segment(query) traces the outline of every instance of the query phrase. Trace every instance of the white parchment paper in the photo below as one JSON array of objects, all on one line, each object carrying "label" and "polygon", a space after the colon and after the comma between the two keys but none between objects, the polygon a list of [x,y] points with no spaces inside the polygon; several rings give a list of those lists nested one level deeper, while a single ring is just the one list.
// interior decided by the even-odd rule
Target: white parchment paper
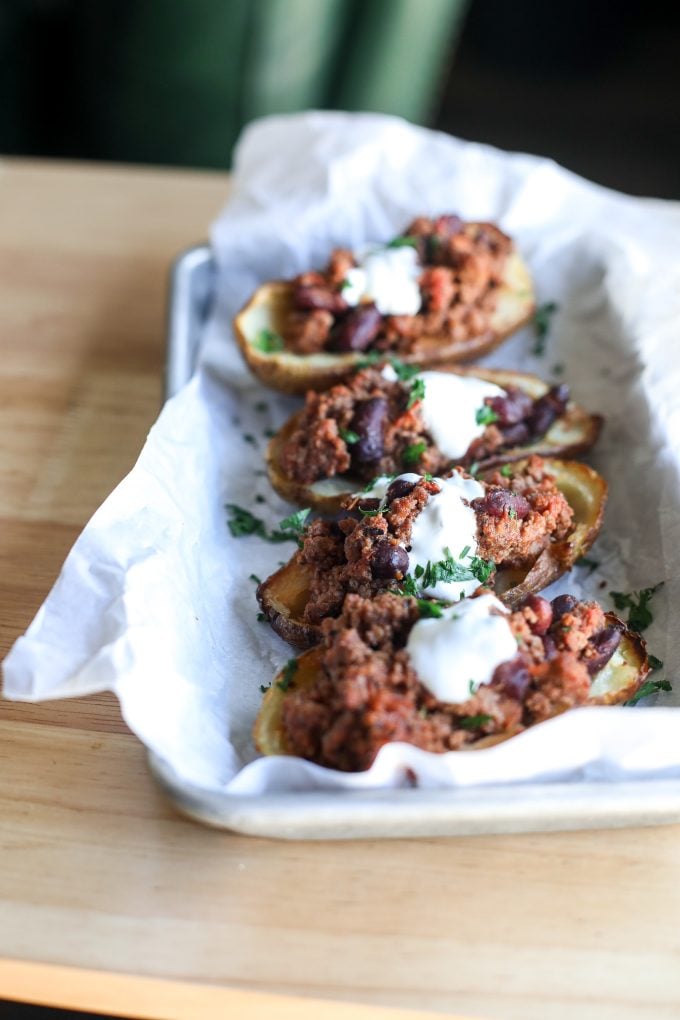
[{"label": "white parchment paper", "polygon": [[680,776],[680,710],[680,690],[652,698],[644,708],[578,709],[487,751],[431,755],[405,745],[384,747],[369,773],[345,776],[293,758],[257,759],[250,736],[262,691],[291,652],[256,616],[253,575],[264,577],[293,552],[293,545],[270,545],[255,537],[233,538],[226,527],[225,502],[247,506],[272,527],[292,509],[270,491],[263,470],[264,433],[279,426],[298,403],[263,389],[246,371],[231,336],[230,319],[259,283],[324,264],[331,248],[390,239],[417,214],[457,213],[468,219],[492,219],[515,238],[535,277],[539,302],[559,303],[543,356],[534,356],[531,330],[519,333],[485,362],[567,380],[577,401],[606,415],[607,427],[592,461],[611,483],[605,530],[592,555],[602,563],[594,573],[579,567],[556,588],[598,598],[610,607],[608,592],[666,583],[655,599],[648,643],[673,681],[680,661],[680,637],[675,621],[680,600],[680,206],[626,197],[588,183],[548,161],[470,144],[381,116],[316,113],[264,119],[247,129],[237,150],[233,196],[213,227],[212,240],[219,265],[218,301],[206,332],[201,371],[165,408],[132,471],[99,509],[69,554],[61,575],[25,636],[19,639],[4,662],[5,696],[32,701],[113,689],[130,728],[184,780],[208,789],[240,793],[311,788],[350,788],[403,785],[409,767],[422,785],[437,786],[561,779],[580,780]]}]

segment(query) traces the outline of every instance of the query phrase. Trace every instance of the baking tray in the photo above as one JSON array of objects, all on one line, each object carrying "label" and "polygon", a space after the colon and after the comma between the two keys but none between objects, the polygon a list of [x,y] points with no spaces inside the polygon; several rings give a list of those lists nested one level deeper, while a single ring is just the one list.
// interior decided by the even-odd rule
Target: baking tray
[{"label": "baking tray", "polygon": [[[680,822],[680,780],[496,785],[459,789],[411,789],[328,792],[312,791],[270,793],[256,796],[210,792],[180,780],[164,761],[149,753],[151,771],[176,807],[187,816],[209,825],[251,835],[295,839],[321,839],[466,835],[642,826]],[[191,247],[177,257],[171,271],[168,318],[165,396],[170,398],[191,378],[197,366],[202,332],[213,305],[217,273],[210,248],[205,244]]]}]

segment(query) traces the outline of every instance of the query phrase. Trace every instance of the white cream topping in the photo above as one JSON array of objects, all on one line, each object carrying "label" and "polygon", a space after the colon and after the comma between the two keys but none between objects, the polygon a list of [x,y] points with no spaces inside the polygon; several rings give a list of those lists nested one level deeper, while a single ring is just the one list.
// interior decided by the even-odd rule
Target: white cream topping
[{"label": "white cream topping", "polygon": [[[416,578],[416,567],[426,568],[428,562],[433,565],[449,557],[460,564],[461,570],[469,571],[470,561],[477,553],[477,520],[475,512],[467,503],[485,494],[481,484],[473,479],[465,479],[455,471],[450,478],[444,479],[437,478],[433,479],[440,487],[440,493],[430,496],[426,505],[414,520],[411,534],[409,554],[409,573]],[[422,588],[423,594],[449,602],[454,602],[465,596],[472,594],[479,586],[479,580],[475,577],[469,580],[453,581],[438,580],[435,584]]]},{"label": "white cream topping", "polygon": [[442,617],[421,619],[412,628],[406,646],[412,664],[421,681],[439,701],[450,703],[465,702],[479,686],[490,681],[497,666],[514,658],[517,653],[517,644],[507,619],[508,611],[496,597],[490,594],[463,601],[457,605],[444,609]]},{"label": "white cream topping", "polygon": [[354,255],[358,265],[346,274],[341,294],[350,306],[356,306],[362,301],[373,301],[381,315],[415,315],[420,311],[421,297],[418,281],[422,271],[415,248],[410,245],[395,247],[373,247]]},{"label": "white cream topping", "polygon": [[424,381],[424,397],[420,405],[420,413],[427,429],[440,451],[453,460],[463,457],[473,440],[482,435],[486,426],[476,422],[476,414],[483,406],[486,398],[505,396],[505,390],[495,384],[473,377],[433,371],[425,371],[418,376]]}]

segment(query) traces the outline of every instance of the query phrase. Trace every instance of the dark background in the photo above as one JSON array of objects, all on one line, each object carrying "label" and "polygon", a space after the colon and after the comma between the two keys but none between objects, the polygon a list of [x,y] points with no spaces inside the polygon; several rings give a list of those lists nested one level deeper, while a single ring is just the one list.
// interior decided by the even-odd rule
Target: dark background
[{"label": "dark background", "polygon": [[[589,178],[627,192],[680,198],[680,7],[653,0],[574,0],[562,5],[539,0],[471,0],[465,13],[466,0],[417,0],[421,18],[436,18],[444,43],[430,58],[431,81],[422,99],[414,100],[413,72],[423,43],[402,54],[395,71],[390,109],[462,137],[549,156]],[[144,0],[0,0],[0,151],[14,154],[228,168],[233,142],[243,122],[272,104],[283,107],[274,85],[265,96],[255,80],[258,46],[237,41],[247,19],[275,5],[272,0]],[[291,17],[290,58],[282,73],[307,58],[314,81],[308,93],[297,84],[292,106],[306,95],[319,98],[302,105],[362,107],[359,82],[372,58],[372,43],[357,53],[364,32],[384,37],[397,0],[306,0],[327,18],[315,41],[298,37],[312,26],[303,9],[298,28],[292,16],[306,1],[281,0]],[[273,68],[274,55],[258,53],[263,66]],[[315,65],[312,50],[327,47]],[[367,108],[385,108],[374,98]]]}]

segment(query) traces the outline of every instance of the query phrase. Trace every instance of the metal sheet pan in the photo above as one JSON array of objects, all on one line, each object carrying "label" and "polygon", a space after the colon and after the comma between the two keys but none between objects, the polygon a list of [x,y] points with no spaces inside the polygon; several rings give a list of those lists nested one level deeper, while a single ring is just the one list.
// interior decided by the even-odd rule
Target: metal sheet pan
[{"label": "metal sheet pan", "polygon": [[[288,839],[322,839],[422,837],[625,827],[680,822],[680,779],[609,783],[554,783],[513,786],[497,785],[456,790],[409,789],[350,792],[304,792],[242,796],[210,792],[180,781],[161,759],[149,754],[150,769],[176,807],[187,816],[206,824],[246,834]],[[202,331],[213,304],[216,273],[210,247],[200,244],[181,253],[172,267],[169,299],[165,396],[169,398],[190,379],[196,369]]]}]

